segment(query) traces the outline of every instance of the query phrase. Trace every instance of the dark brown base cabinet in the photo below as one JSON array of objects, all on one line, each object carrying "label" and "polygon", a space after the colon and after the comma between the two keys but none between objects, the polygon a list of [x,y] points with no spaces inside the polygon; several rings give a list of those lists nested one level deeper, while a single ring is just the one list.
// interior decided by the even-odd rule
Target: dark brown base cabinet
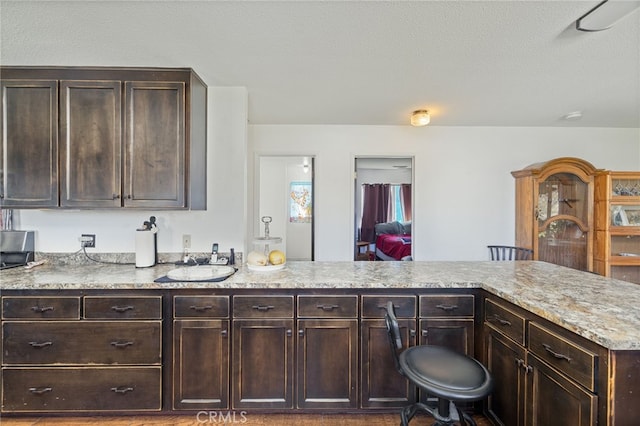
[{"label": "dark brown base cabinet", "polygon": [[232,410],[272,412],[329,412],[395,410],[423,397],[395,369],[383,319],[386,303],[392,300],[398,316],[405,346],[421,343],[444,345],[482,360],[492,372],[497,386],[486,403],[464,406],[469,410],[482,408],[495,423],[509,426],[552,425],[625,425],[634,423],[638,405],[639,351],[610,351],[543,319],[530,312],[479,289],[342,289],[323,290],[293,289],[227,289],[87,290],[2,290],[2,417],[66,413],[143,414],[148,412],[185,414],[203,410]]},{"label": "dark brown base cabinet", "polygon": [[[505,302],[496,303],[494,299],[487,299],[485,307],[485,361],[489,370],[494,373],[497,388],[488,399],[487,412],[491,418],[505,425],[543,425],[560,424],[570,426],[592,426],[598,423],[598,397],[596,393],[597,373],[605,364],[599,364],[599,358],[607,356],[600,350],[576,336],[560,335],[540,325],[525,312],[513,307],[507,307]],[[606,385],[606,374],[603,379]]]},{"label": "dark brown base cabinet", "polygon": [[191,409],[208,410],[229,408],[229,361],[230,357],[229,318],[229,296],[174,296],[173,301],[173,378],[173,397],[172,406],[174,410]]}]

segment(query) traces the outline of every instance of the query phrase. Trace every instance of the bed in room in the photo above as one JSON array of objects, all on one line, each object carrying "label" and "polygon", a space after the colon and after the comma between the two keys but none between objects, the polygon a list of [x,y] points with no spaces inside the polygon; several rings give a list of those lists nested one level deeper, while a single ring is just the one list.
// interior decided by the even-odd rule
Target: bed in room
[{"label": "bed in room", "polygon": [[411,252],[412,248],[411,223],[409,222],[404,224],[396,221],[395,222],[381,223],[375,225],[375,248],[376,260],[391,261],[408,261],[412,260]]}]

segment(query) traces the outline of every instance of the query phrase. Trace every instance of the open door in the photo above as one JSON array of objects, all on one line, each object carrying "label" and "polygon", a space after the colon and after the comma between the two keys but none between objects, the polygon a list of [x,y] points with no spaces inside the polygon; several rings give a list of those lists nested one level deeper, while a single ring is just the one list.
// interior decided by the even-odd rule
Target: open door
[{"label": "open door", "polygon": [[282,248],[285,252],[288,260],[314,260],[314,158],[310,156],[261,156],[258,160],[257,168],[258,196],[257,210],[254,215],[254,236],[260,236],[263,225],[260,220],[264,216],[270,216],[272,220],[270,227],[270,236],[282,237]]},{"label": "open door", "polygon": [[383,260],[387,261],[400,260],[413,260],[412,228],[413,216],[413,157],[356,157],[355,161],[354,202],[355,221],[354,250],[354,260]]}]

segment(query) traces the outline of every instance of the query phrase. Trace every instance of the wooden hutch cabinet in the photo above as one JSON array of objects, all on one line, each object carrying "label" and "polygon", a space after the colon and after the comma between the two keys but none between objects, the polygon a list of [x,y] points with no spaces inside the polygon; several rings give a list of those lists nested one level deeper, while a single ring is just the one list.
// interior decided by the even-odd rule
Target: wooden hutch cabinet
[{"label": "wooden hutch cabinet", "polygon": [[206,209],[206,109],[207,87],[192,69],[147,68],[26,67],[2,67],[2,101],[0,108],[2,119],[2,147],[0,161],[0,206],[15,208],[123,208]]},{"label": "wooden hutch cabinet", "polygon": [[515,245],[533,250],[533,260],[540,260],[585,271],[593,271],[593,245],[594,235],[593,217],[594,195],[594,175],[598,171],[592,164],[577,158],[564,157],[531,165],[522,170],[511,172],[516,179],[516,232]]},{"label": "wooden hutch cabinet", "polygon": [[606,276],[640,284],[640,172],[624,172],[604,171],[597,174],[595,178],[595,223],[594,272]]}]

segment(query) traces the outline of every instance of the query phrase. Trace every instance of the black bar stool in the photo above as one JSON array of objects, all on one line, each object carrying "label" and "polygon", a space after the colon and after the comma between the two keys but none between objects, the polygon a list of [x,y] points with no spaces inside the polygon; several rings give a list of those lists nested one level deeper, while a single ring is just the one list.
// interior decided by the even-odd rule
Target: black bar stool
[{"label": "black bar stool", "polygon": [[455,402],[470,402],[485,399],[493,389],[493,381],[489,372],[481,363],[474,359],[444,347],[429,345],[422,345],[410,347],[404,350],[399,327],[393,306],[393,302],[389,301],[386,306],[385,321],[392,352],[397,370],[412,383],[428,395],[437,398],[435,405],[417,402],[402,409],[401,414],[401,425],[406,426],[419,410],[430,413],[436,420],[435,425],[453,425],[457,419],[464,425],[477,425],[471,417],[456,406]]}]

